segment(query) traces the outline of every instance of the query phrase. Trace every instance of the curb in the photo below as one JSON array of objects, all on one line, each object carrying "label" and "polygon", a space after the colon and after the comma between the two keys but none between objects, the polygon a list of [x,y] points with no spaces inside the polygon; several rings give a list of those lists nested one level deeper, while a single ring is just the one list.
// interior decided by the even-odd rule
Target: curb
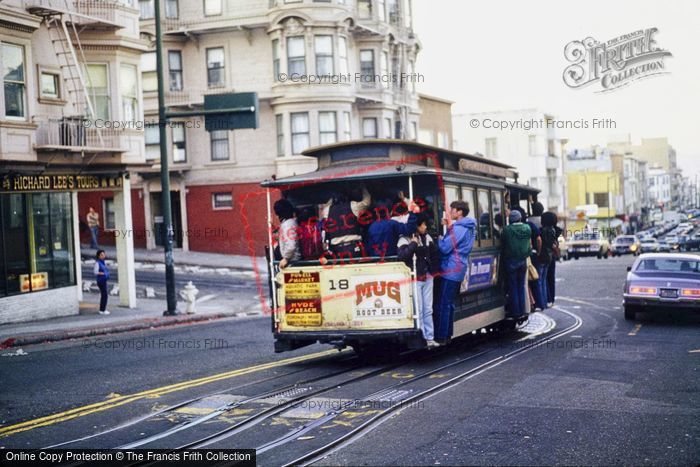
[{"label": "curb", "polygon": [[[175,265],[188,266],[195,266],[218,267],[225,268],[236,271],[245,272],[250,272],[254,270],[252,262],[247,266],[234,265],[220,266],[210,266],[196,261],[184,259],[185,260],[175,260]],[[142,259],[135,256],[133,261],[146,264],[164,264],[164,261],[155,260],[148,258],[144,258]],[[81,254],[81,262],[90,259],[94,259],[94,256]],[[117,261],[116,257],[107,256],[105,260]],[[261,274],[267,274],[266,268]]]},{"label": "curb", "polygon": [[205,315],[184,315],[165,318],[149,318],[127,323],[80,329],[57,333],[48,333],[28,335],[20,335],[16,337],[10,337],[0,341],[0,350],[45,343],[49,343],[108,334],[112,334],[177,325],[182,325],[233,317],[250,316],[258,316],[259,313],[224,312]]}]

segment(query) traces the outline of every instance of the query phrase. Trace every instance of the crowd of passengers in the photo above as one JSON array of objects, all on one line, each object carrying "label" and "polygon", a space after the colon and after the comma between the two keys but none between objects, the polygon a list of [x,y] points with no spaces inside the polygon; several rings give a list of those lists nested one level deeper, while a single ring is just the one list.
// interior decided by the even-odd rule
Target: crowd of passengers
[{"label": "crowd of passengers", "polygon": [[[407,199],[401,191],[392,196],[373,198],[365,186],[338,193],[321,206],[309,206],[297,209],[286,199],[280,199],[273,206],[280,223],[274,255],[281,270],[298,261],[318,261],[322,264],[341,264],[362,258],[399,259],[416,273],[416,302],[420,310],[423,326],[422,333],[429,349],[448,343],[453,334],[454,302],[468,270],[468,259],[480,228],[488,219],[478,221],[469,215],[470,208],[467,202],[453,201],[445,212],[442,220],[444,234],[435,239],[428,233],[432,226],[432,219],[426,206]],[[508,315],[516,319],[525,316],[528,302],[531,310],[543,310],[553,305],[555,293],[555,265],[558,258],[558,238],[561,233],[555,214],[544,210],[540,203],[532,203],[533,215],[529,219],[521,207],[515,206],[503,213],[509,224],[504,227],[501,212],[494,216],[496,227],[494,235],[500,239],[505,276]]]}]

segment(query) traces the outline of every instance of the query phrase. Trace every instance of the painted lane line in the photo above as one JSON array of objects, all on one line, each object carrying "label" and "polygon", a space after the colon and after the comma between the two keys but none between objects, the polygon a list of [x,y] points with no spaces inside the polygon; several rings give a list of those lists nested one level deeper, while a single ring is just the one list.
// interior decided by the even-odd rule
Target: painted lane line
[{"label": "painted lane line", "polygon": [[642,326],[642,324],[637,324],[633,329],[633,330],[628,333],[628,336],[636,336]]}]

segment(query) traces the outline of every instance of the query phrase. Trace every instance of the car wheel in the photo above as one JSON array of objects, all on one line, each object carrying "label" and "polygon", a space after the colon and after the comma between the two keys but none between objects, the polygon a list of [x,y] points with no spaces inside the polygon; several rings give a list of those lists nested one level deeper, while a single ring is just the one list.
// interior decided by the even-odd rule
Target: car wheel
[{"label": "car wheel", "polygon": [[597,259],[602,259],[602,250],[600,250],[597,254]]},{"label": "car wheel", "polygon": [[624,305],[624,316],[626,320],[635,320],[636,310],[634,307],[626,305],[625,307]]},{"label": "car wheel", "polygon": [[579,258],[579,256],[577,255],[575,255],[573,256],[575,260],[578,260]]}]

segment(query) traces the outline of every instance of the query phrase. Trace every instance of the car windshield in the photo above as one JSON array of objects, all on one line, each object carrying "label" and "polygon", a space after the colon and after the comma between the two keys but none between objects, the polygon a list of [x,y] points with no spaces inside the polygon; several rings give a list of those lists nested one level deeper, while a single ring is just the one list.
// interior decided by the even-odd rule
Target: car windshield
[{"label": "car windshield", "polygon": [[650,271],[673,272],[691,273],[700,274],[700,261],[696,260],[676,259],[645,259],[640,261],[636,271],[641,271],[646,272]]},{"label": "car windshield", "polygon": [[635,239],[634,237],[619,237],[615,239],[616,244],[617,243],[624,244],[629,244],[634,243]]},{"label": "car windshield", "polygon": [[598,233],[578,232],[574,234],[574,240],[597,240],[599,239],[599,235]]},{"label": "car windshield", "polygon": [[649,244],[650,243],[656,243],[656,241],[657,240],[653,239],[646,238],[641,241],[641,243]]}]

